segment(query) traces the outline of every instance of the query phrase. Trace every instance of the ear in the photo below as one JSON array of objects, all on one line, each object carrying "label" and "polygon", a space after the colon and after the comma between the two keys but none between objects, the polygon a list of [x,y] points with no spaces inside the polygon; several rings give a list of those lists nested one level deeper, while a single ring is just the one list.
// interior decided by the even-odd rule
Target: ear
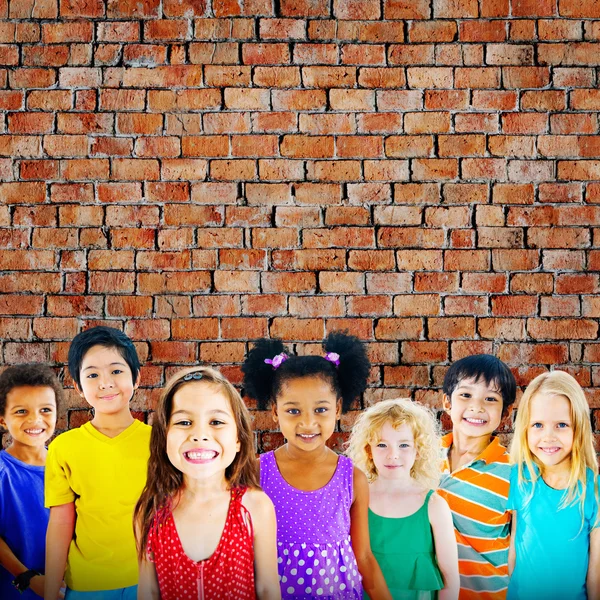
[{"label": "ear", "polygon": [[239,438],[236,443],[236,454],[240,452],[241,446],[241,442],[240,444]]},{"label": "ear", "polygon": [[133,389],[135,390],[139,387],[141,379],[141,374],[138,370],[138,375],[134,384]]},{"label": "ear", "polygon": [[74,387],[77,393],[79,394],[81,398],[85,399],[85,397],[81,389],[77,383],[75,381],[74,383]]},{"label": "ear", "polygon": [[273,402],[271,408],[273,421],[278,424],[278,420],[277,407],[276,402]]},{"label": "ear", "polygon": [[514,403],[507,408],[503,410],[502,415],[502,419],[511,417],[512,414],[514,410]]},{"label": "ear", "polygon": [[445,412],[449,414],[451,409],[451,403],[450,398],[447,394],[443,394],[443,408]]},{"label": "ear", "polygon": [[4,429],[8,430],[8,428],[5,421],[4,417],[0,416],[0,427],[4,428]]},{"label": "ear", "polygon": [[337,400],[336,405],[336,420],[338,420],[341,418],[342,410],[342,402],[341,398]]}]

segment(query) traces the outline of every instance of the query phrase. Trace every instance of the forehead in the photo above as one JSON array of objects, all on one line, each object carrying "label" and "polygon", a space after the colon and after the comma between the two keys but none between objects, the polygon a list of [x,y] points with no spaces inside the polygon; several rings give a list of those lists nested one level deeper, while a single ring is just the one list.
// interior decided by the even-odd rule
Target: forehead
[{"label": "forehead", "polygon": [[532,397],[530,405],[530,418],[537,421],[550,420],[565,420],[570,419],[571,413],[571,404],[568,398],[563,395],[551,393],[538,393]]},{"label": "forehead", "polygon": [[379,438],[387,440],[414,440],[414,434],[411,426],[407,423],[403,423],[395,428],[394,427],[391,421],[386,421],[381,428],[379,432]]},{"label": "forehead", "polygon": [[324,378],[317,376],[306,376],[304,377],[295,377],[285,381],[282,385],[277,397],[277,404],[285,402],[308,403],[328,401],[335,404],[338,399],[330,383]]},{"label": "forehead", "polygon": [[127,368],[129,367],[125,359],[116,347],[110,347],[95,345],[90,348],[85,354],[82,360],[81,368],[84,369],[91,366],[100,367],[116,364],[122,365]]},{"label": "forehead", "polygon": [[499,394],[501,391],[496,381],[494,379],[488,383],[481,377],[471,377],[460,379],[457,384],[456,389],[462,388],[465,389],[475,389],[481,391],[487,391]]},{"label": "forehead", "polygon": [[46,386],[19,386],[10,390],[6,398],[7,400],[6,404],[8,410],[12,406],[18,405],[31,407],[34,406],[42,406],[51,405],[56,406],[56,399],[54,390],[50,387]]},{"label": "forehead", "polygon": [[173,405],[172,412],[183,410],[189,413],[193,413],[197,414],[219,410],[232,415],[233,413],[230,401],[228,397],[224,392],[221,386],[211,383],[197,381],[183,384],[173,395]]}]

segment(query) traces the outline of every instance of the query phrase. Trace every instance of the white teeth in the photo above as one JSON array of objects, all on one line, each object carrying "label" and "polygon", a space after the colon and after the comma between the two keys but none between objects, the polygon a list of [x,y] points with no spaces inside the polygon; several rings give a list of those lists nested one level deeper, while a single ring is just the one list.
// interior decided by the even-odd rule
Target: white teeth
[{"label": "white teeth", "polygon": [[552,454],[557,452],[561,449],[558,447],[549,447],[545,448],[539,448],[544,452],[550,454]]},{"label": "white teeth", "polygon": [[29,429],[24,431],[29,434],[39,434],[43,432],[43,429]]},{"label": "white teeth", "polygon": [[467,418],[465,420],[470,423],[478,424],[482,424],[486,423],[486,421],[481,419]]},{"label": "white teeth", "polygon": [[205,452],[187,452],[186,455],[189,459],[196,460],[209,460],[215,457],[217,453],[213,451],[207,451]]},{"label": "white teeth", "polygon": [[298,434],[299,436],[300,437],[308,439],[312,439],[312,438],[317,436],[317,434]]}]

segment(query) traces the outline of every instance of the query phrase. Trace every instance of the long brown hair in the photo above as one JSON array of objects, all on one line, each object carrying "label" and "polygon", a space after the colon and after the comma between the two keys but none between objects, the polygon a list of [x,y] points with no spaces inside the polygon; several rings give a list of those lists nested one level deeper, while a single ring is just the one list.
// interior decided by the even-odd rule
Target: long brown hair
[{"label": "long brown hair", "polygon": [[[250,415],[240,395],[235,388],[221,373],[209,367],[202,366],[184,369],[175,374],[167,383],[160,398],[155,412],[150,441],[150,457],[148,463],[147,482],[134,511],[134,524],[139,559],[144,560],[147,544],[147,539],[156,513],[167,506],[183,486],[183,474],[170,463],[166,451],[167,437],[175,393],[185,385],[199,382],[219,386],[229,401],[235,421],[240,449],[232,463],[227,468],[224,475],[230,487],[248,487],[252,489],[260,489],[254,446],[253,432]],[[199,374],[202,378],[184,378],[190,374]]]}]

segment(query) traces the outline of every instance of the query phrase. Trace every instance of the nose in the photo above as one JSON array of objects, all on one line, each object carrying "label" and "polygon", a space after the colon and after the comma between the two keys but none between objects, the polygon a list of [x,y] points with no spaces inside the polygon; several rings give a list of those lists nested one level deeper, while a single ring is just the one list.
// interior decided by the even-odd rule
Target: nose
[{"label": "nose", "polygon": [[190,438],[192,442],[208,441],[210,436],[209,432],[206,426],[201,424],[197,424],[190,432]]},{"label": "nose", "polygon": [[391,459],[395,459],[399,458],[400,454],[399,448],[397,446],[394,445],[390,446],[389,445],[388,456]]},{"label": "nose", "polygon": [[300,427],[309,429],[316,425],[316,416],[311,413],[302,414],[302,415],[298,423]]},{"label": "nose", "polygon": [[98,380],[98,384],[101,389],[111,388],[115,385],[114,384],[112,377],[110,374],[100,374]]}]

